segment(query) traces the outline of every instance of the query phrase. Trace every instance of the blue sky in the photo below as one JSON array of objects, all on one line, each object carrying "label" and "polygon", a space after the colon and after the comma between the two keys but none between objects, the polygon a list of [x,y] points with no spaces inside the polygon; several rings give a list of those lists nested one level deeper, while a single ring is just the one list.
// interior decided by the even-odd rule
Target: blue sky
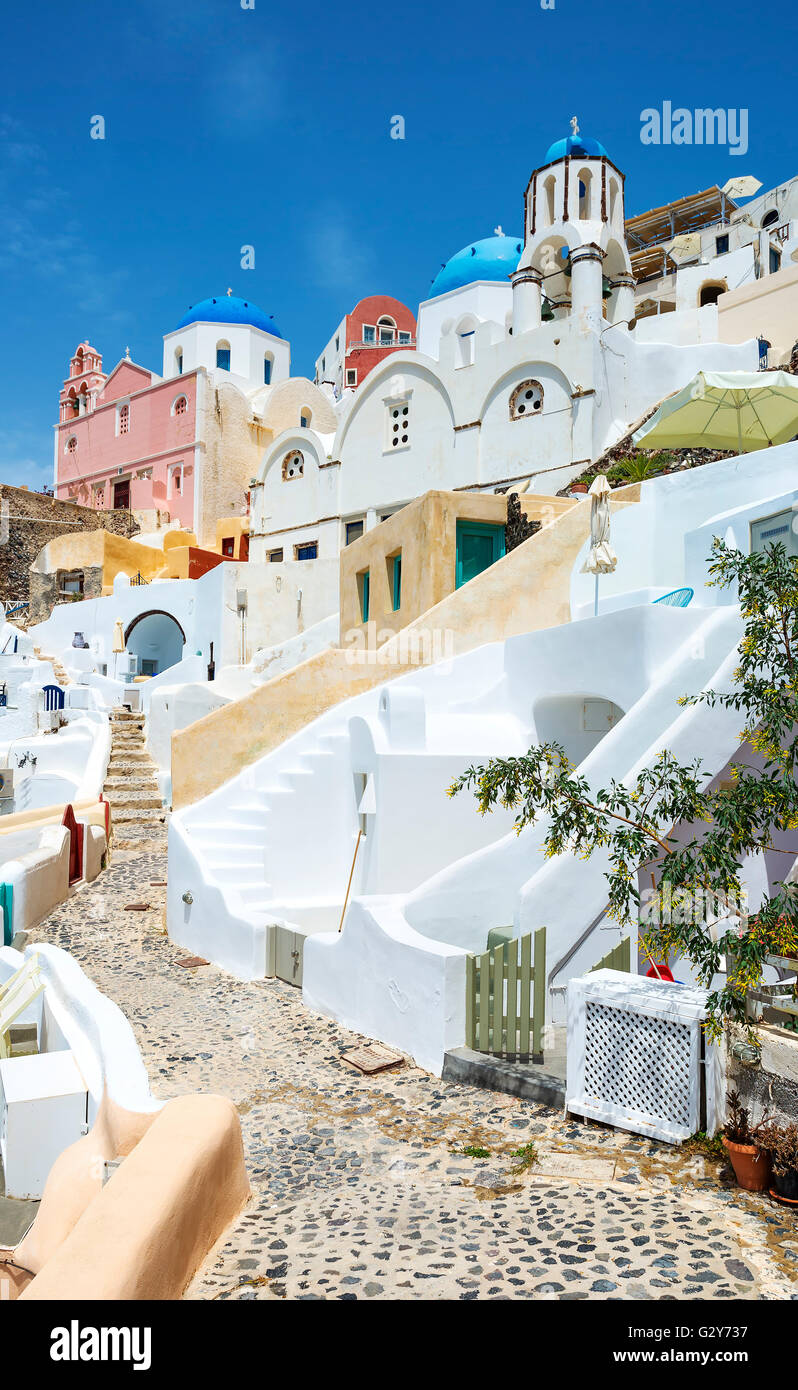
[{"label": "blue sky", "polygon": [[[555,6],[415,0],[389,6],[352,0],[348,4],[242,8],[239,0],[147,0],[101,6],[94,0],[71,10],[43,0],[7,11],[0,67],[0,289],[3,304],[2,371],[12,388],[0,427],[0,481],[38,485],[50,480],[58,392],[75,345],[88,336],[111,369],[129,343],[134,359],[159,371],[162,340],[191,302],[231,287],[271,312],[292,345],[293,371],[312,375],[314,359],[345,312],[366,293],[389,292],[416,308],[442,262],[468,241],[490,234],[496,225],[520,235],[523,193],[529,174],[575,113],[625,173],[628,214],[747,172],[769,188],[797,173],[794,69],[798,21],[786,6],[772,14],[735,0],[659,4],[554,0]],[[666,100],[683,107],[748,108],[749,152],[738,157],[717,146],[643,146],[640,113]],[[90,140],[90,119],[100,113],[106,120],[106,140]],[[240,247],[255,245],[255,270],[240,269]],[[405,117],[406,139],[390,139],[391,116]]]}]

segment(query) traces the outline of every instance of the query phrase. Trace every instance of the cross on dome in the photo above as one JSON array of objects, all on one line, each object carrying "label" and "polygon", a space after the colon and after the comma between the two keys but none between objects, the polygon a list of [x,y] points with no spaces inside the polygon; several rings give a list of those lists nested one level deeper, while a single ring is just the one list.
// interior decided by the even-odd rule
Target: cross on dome
[{"label": "cross on dome", "polygon": [[501,225],[498,225],[494,230],[494,236],[503,236],[504,234]]},{"label": "cross on dome", "polygon": [[226,292],[226,293],[228,297],[231,297],[233,292],[232,293],[232,288],[228,288]]},{"label": "cross on dome", "polygon": [[573,116],[570,121],[571,126],[573,135],[576,136],[579,132],[579,128],[577,116]]}]

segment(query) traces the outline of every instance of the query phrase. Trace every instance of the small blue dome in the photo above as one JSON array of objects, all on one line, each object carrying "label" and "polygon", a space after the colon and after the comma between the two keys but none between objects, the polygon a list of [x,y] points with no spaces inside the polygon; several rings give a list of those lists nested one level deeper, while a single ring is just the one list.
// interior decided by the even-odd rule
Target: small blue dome
[{"label": "small blue dome", "polygon": [[591,158],[608,157],[607,152],[601,143],[591,137],[580,133],[576,135],[572,134],[551,144],[546,153],[543,163],[547,164],[566,157],[584,157]]},{"label": "small blue dome", "polygon": [[517,267],[523,248],[522,239],[500,234],[469,244],[449,259],[436,276],[429,291],[428,297],[432,298],[480,280],[506,282],[509,276]]},{"label": "small blue dome", "polygon": [[272,316],[266,314],[256,305],[237,296],[222,295],[218,297],[204,299],[191,306],[176,325],[177,330],[198,322],[212,322],[249,325],[278,338],[283,337]]}]

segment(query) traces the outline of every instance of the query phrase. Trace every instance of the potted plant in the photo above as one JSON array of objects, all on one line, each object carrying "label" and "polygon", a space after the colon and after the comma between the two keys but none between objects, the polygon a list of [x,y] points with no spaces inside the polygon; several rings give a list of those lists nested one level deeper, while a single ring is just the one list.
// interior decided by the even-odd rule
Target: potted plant
[{"label": "potted plant", "polygon": [[762,1127],[757,1139],[767,1151],[772,1164],[773,1176],[773,1187],[769,1190],[774,1199],[786,1205],[798,1207],[798,1123],[792,1122],[782,1125],[771,1122]]},{"label": "potted plant", "polygon": [[764,1120],[752,1126],[749,1112],[735,1089],[727,1093],[727,1116],[722,1142],[728,1153],[739,1186],[748,1191],[761,1191],[766,1188],[770,1177],[771,1167],[769,1152],[764,1146],[761,1136],[764,1129]]},{"label": "potted plant", "polygon": [[570,492],[573,494],[586,494],[588,491],[588,487],[586,483],[580,483],[574,483],[570,485]]}]

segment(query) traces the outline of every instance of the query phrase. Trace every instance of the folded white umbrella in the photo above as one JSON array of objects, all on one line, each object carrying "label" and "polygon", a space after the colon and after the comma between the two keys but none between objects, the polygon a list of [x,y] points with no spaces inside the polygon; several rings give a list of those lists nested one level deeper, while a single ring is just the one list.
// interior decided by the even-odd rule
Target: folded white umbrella
[{"label": "folded white umbrella", "polygon": [[590,529],[591,533],[589,550],[581,572],[595,574],[594,614],[598,614],[598,583],[599,575],[609,573],[615,570],[617,563],[617,556],[610,543],[610,501],[611,489],[605,475],[599,474],[594,480],[589,490],[591,505]]},{"label": "folded white umbrella", "polygon": [[782,371],[752,373],[734,372],[725,373],[699,372],[692,382],[664,402],[646,424],[633,435],[633,443],[646,448],[704,447],[744,453],[787,442],[798,434],[798,378]]}]

